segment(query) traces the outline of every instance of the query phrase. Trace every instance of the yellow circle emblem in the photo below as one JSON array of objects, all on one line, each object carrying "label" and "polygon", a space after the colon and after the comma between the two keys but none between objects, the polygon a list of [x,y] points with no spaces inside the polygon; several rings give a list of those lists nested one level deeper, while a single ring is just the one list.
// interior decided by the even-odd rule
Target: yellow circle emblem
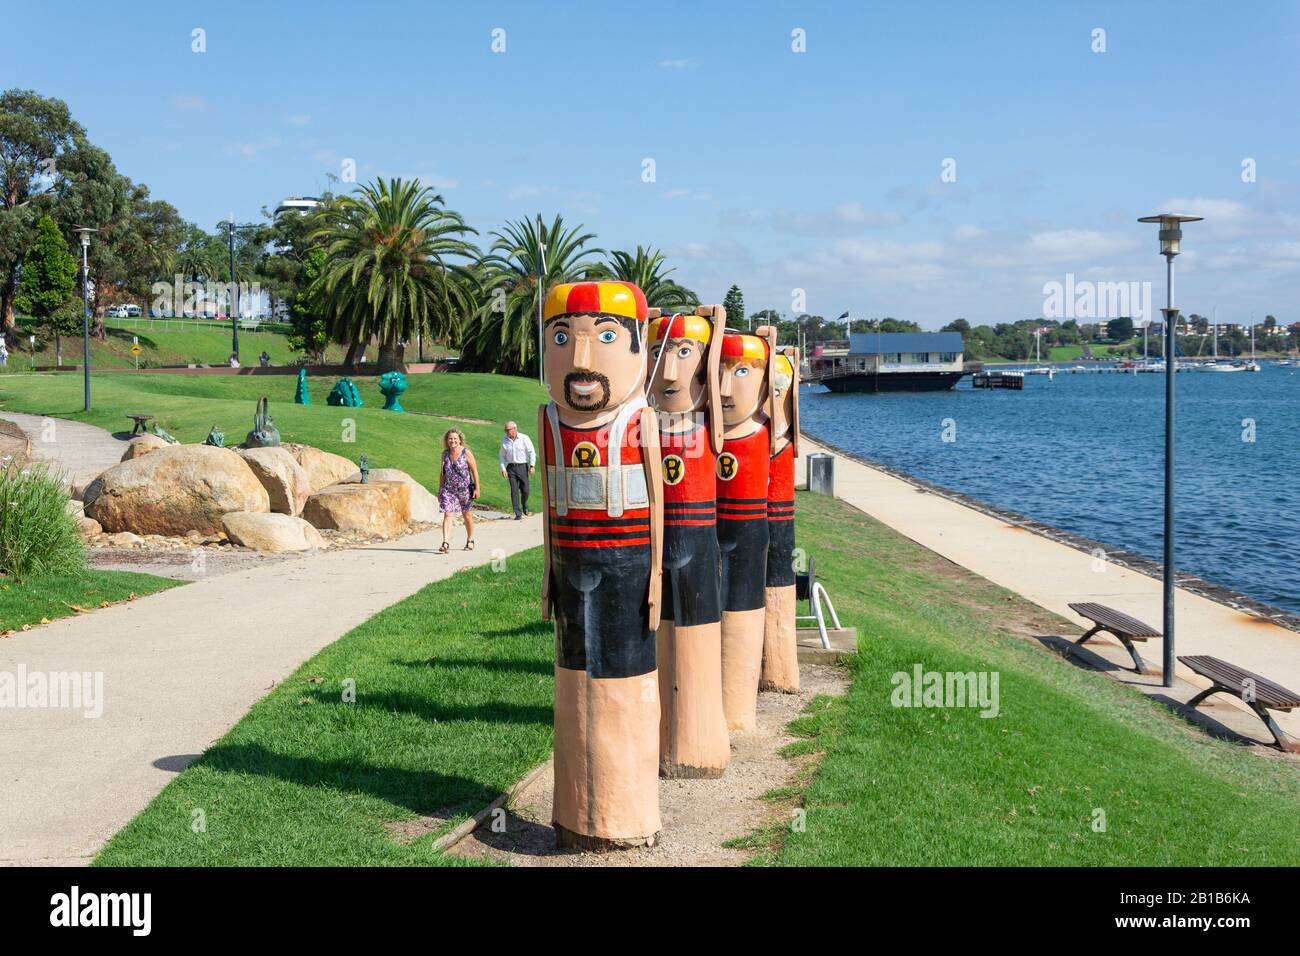
[{"label": "yellow circle emblem", "polygon": [[683,459],[674,453],[663,457],[663,480],[666,485],[676,485],[683,480],[685,472],[685,467]]},{"label": "yellow circle emblem", "polygon": [[600,452],[596,445],[587,441],[582,441],[574,447],[571,457],[571,466],[579,468],[596,467],[601,466],[601,459]]},{"label": "yellow circle emblem", "polygon": [[716,472],[719,479],[724,481],[728,481],[734,478],[738,472],[739,468],[739,464],[738,460],[734,454],[729,452],[722,452],[717,459]]}]

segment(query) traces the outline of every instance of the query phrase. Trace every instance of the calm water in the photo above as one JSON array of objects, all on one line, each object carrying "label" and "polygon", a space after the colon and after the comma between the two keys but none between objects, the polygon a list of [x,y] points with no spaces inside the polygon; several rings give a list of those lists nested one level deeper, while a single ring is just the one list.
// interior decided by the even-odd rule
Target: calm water
[{"label": "calm water", "polygon": [[[1104,374],[1027,375],[1024,391],[974,390],[968,377],[952,392],[887,395],[831,395],[815,385],[801,393],[801,422],[809,432],[834,445],[968,495],[1114,546],[1159,560],[1162,552],[1164,374]],[[1177,375],[1177,564],[1181,569],[1295,613],[1300,611],[1300,369],[1265,367],[1260,373],[1181,373]],[[1254,420],[1254,442],[1243,441],[1243,419]],[[951,419],[955,441],[944,442],[945,419]]]}]

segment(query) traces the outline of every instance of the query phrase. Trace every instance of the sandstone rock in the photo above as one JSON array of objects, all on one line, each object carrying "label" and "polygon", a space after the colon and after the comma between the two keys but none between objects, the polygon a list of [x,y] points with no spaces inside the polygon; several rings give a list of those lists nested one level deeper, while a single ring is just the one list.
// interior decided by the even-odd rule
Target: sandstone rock
[{"label": "sandstone rock", "polygon": [[[410,520],[417,522],[436,523],[441,521],[441,511],[436,496],[407,473],[398,469],[390,468],[379,468],[370,470],[370,481],[399,481],[408,485],[410,492]],[[360,471],[355,471],[346,479],[346,483],[359,483],[361,479]]]},{"label": "sandstone rock", "polygon": [[31,456],[31,444],[24,431],[14,423],[6,421],[0,421],[0,464],[5,464],[20,468],[25,467]]},{"label": "sandstone rock", "polygon": [[342,482],[351,474],[358,470],[357,464],[343,457],[306,445],[294,443],[287,443],[279,446],[288,451],[307,473],[311,489],[313,494],[331,485]]},{"label": "sandstone rock", "polygon": [[268,492],[271,511],[293,516],[298,516],[313,490],[308,473],[285,447],[263,447],[259,448],[240,449],[239,453]]},{"label": "sandstone rock", "polygon": [[143,544],[143,539],[139,536],[130,532],[123,531],[109,535],[107,539],[108,543],[117,547],[128,547],[132,548],[137,547]]},{"label": "sandstone rock", "polygon": [[83,515],[77,518],[78,529],[84,538],[92,538],[102,533],[102,528],[100,524],[92,518],[88,518]]},{"label": "sandstone rock", "polygon": [[355,531],[385,537],[392,537],[404,530],[410,520],[410,490],[408,485],[399,481],[372,481],[367,484],[337,484],[329,486],[312,495],[303,511],[303,517],[317,528],[345,531]]},{"label": "sandstone rock", "polygon": [[98,495],[100,487],[98,483],[99,473],[83,473],[72,480],[69,491],[71,498],[83,502],[91,501]]},{"label": "sandstone rock", "polygon": [[223,525],[231,540],[236,544],[262,551],[273,552],[293,552],[325,547],[319,531],[301,518],[278,513],[233,512],[222,517]]},{"label": "sandstone rock", "polygon": [[84,515],[84,505],[82,501],[70,498],[65,504],[65,510],[74,517],[79,518]]},{"label": "sandstone rock", "polygon": [[269,512],[269,496],[246,462],[233,450],[204,445],[169,445],[142,457],[121,463],[105,471],[87,493],[86,514],[100,523],[107,532],[133,531],[138,533],[184,534],[191,529],[215,534],[221,530],[221,515],[235,511]]},{"label": "sandstone rock", "polygon": [[150,434],[142,434],[131,439],[120,460],[124,462],[138,458],[158,449],[168,447],[169,443],[160,437]]}]

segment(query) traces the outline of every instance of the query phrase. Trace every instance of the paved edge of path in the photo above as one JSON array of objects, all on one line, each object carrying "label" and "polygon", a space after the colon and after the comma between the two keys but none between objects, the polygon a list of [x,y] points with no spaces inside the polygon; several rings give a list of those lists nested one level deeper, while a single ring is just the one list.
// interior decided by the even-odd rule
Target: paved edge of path
[{"label": "paved edge of path", "polygon": [[84,865],[181,770],[227,732],[255,703],[311,656],[380,611],[454,572],[541,544],[541,520],[535,516],[523,521],[483,521],[476,526],[476,550],[436,554],[442,535],[435,530],[359,549],[325,552],[271,566],[228,573],[81,616],[63,619],[0,642],[0,672],[103,674],[103,713],[90,720],[81,709],[0,709],[0,865]]},{"label": "paved edge of path", "polygon": [[[802,436],[801,457],[820,452],[835,456],[835,496],[935,553],[1086,629],[1092,626],[1069,609],[1069,602],[1092,601],[1109,605],[1159,627],[1163,614],[1162,582],[1136,570],[1103,562],[1099,572],[1093,555],[947,497],[927,492],[923,487],[873,467],[833,447]],[[1219,657],[1300,691],[1300,634],[1180,587],[1175,598],[1176,654],[1207,654]],[[1292,737],[1300,738],[1300,712],[1272,712],[1275,719]],[[1158,671],[1163,652],[1162,641],[1154,639],[1145,646],[1143,656]],[[1209,687],[1209,682],[1178,664],[1175,676],[1198,688]],[[1246,706],[1226,694],[1213,699],[1250,713]],[[1268,738],[1267,732],[1251,713],[1259,737]],[[803,544],[815,557],[816,543]]]},{"label": "paved edge of path", "polygon": [[68,482],[72,483],[81,478],[94,477],[120,462],[127,441],[100,427],[86,423],[56,417],[14,412],[0,408],[0,419],[11,421],[24,431],[32,445],[32,456],[53,463]]}]

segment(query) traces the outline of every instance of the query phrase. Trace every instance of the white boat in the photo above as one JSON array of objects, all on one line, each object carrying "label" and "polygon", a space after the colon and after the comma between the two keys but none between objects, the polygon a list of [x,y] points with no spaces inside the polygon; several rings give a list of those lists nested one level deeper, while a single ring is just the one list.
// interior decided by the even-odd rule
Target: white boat
[{"label": "white boat", "polygon": [[1236,365],[1220,362],[1211,362],[1199,366],[1198,371],[1225,373],[1230,372],[1241,372],[1249,370],[1243,365]]}]

